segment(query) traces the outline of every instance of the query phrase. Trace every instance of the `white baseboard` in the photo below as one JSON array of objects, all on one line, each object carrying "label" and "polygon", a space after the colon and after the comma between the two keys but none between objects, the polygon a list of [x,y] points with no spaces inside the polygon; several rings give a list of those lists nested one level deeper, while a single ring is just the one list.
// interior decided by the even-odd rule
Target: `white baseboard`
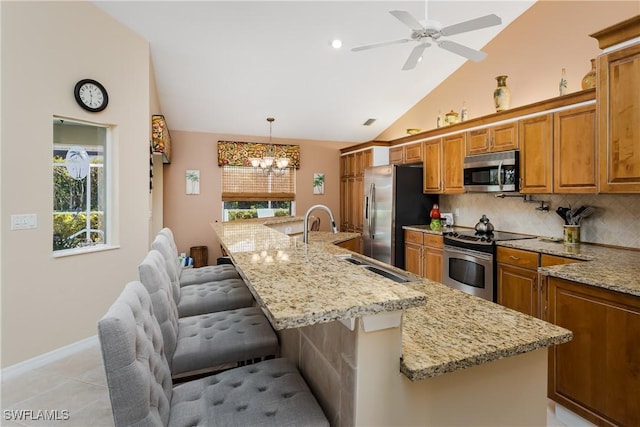
[{"label": "white baseboard", "polygon": [[95,345],[98,345],[98,339],[97,335],[94,335],[85,339],[43,354],[7,367],[0,371],[0,376],[3,381],[15,378],[31,370],[37,369],[45,365],[70,356],[76,353],[87,349]]},{"label": "white baseboard", "polygon": [[556,403],[555,408],[555,417],[558,421],[567,426],[578,427],[594,427],[596,426],[573,412],[562,406]]}]

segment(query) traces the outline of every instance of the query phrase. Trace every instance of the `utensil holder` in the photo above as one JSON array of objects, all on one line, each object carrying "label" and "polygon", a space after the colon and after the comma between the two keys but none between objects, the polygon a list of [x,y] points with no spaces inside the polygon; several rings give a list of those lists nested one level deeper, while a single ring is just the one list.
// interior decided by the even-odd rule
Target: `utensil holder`
[{"label": "utensil holder", "polygon": [[580,244],[580,225],[564,225],[564,233],[563,235],[564,239],[563,241],[565,245],[571,245],[571,246]]}]

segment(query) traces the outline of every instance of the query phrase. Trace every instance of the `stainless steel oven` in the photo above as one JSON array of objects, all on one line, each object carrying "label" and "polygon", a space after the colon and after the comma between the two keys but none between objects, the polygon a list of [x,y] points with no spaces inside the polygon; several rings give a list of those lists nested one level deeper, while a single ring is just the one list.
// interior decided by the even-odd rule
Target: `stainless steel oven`
[{"label": "stainless steel oven", "polygon": [[443,268],[443,284],[466,293],[495,302],[497,301],[496,280],[496,264],[495,259],[496,241],[524,239],[532,238],[532,236],[501,232],[478,233],[473,230],[463,230],[452,232],[444,233]]},{"label": "stainless steel oven", "polygon": [[495,301],[494,294],[494,257],[493,253],[480,252],[480,251],[446,245],[444,247],[443,274],[444,284],[451,287],[472,295],[486,299],[491,301]]}]

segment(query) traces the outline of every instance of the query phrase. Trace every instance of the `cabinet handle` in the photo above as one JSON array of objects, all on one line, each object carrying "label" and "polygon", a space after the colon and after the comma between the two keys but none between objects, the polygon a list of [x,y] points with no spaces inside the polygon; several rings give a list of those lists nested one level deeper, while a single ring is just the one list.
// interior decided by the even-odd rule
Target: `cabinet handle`
[{"label": "cabinet handle", "polygon": [[512,255],[510,255],[510,258],[514,260],[520,260],[520,258],[516,256]]}]

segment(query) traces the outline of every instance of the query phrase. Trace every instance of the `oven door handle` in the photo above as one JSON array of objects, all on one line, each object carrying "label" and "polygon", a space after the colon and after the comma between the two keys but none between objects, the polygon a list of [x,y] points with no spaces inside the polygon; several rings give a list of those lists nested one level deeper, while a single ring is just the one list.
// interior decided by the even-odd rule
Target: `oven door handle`
[{"label": "oven door handle", "polygon": [[494,257],[490,254],[485,253],[468,249],[462,249],[448,245],[444,245],[444,251],[449,254],[455,254],[464,256],[469,257],[473,257],[481,259],[487,261],[492,262]]}]

